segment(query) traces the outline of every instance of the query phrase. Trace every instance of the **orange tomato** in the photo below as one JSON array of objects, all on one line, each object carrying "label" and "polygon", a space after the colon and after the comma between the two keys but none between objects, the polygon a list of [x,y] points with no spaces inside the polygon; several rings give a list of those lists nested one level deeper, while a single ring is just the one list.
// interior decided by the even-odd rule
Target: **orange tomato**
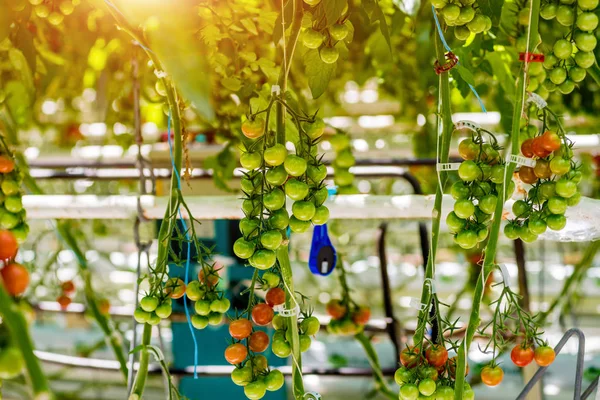
[{"label": "orange tomato", "polygon": [[248,352],[246,346],[240,343],[236,343],[231,345],[226,348],[225,353],[225,358],[229,363],[234,365],[242,363],[246,359]]},{"label": "orange tomato", "polygon": [[59,296],[56,301],[58,302],[62,310],[64,310],[70,305],[72,301],[70,297],[64,294],[63,294]]},{"label": "orange tomato", "polygon": [[247,319],[241,318],[231,322],[229,326],[229,333],[233,338],[238,340],[242,340],[248,337],[252,332],[252,323]]},{"label": "orange tomato", "polygon": [[14,161],[9,158],[5,156],[0,156],[0,173],[3,174],[9,173],[13,171],[15,166]]},{"label": "orange tomato", "polygon": [[360,325],[364,325],[369,321],[371,314],[370,308],[368,307],[361,307],[352,315],[352,319],[354,323]]},{"label": "orange tomato", "polygon": [[5,230],[0,230],[0,261],[4,261],[9,260],[15,257],[17,253],[18,249],[18,243],[14,234],[9,231]]},{"label": "orange tomato", "polygon": [[23,265],[15,263],[10,263],[0,270],[0,274],[2,278],[3,284],[6,290],[9,294],[13,296],[17,296],[23,294],[26,290],[28,286],[30,280],[29,273]]},{"label": "orange tomato", "polygon": [[272,307],[283,304],[285,301],[285,293],[282,288],[275,287],[277,288],[271,288],[266,294],[266,295],[265,299],[267,304]]},{"label": "orange tomato", "polygon": [[519,172],[519,177],[523,183],[530,184],[532,184],[538,181],[538,178],[535,173],[534,169],[529,167],[523,166],[521,166]]},{"label": "orange tomato", "polygon": [[165,285],[165,291],[169,297],[174,298],[172,299],[177,299],[181,298],[185,294],[186,288],[185,282],[179,278],[170,278]]},{"label": "orange tomato", "polygon": [[270,341],[269,336],[265,332],[261,331],[256,331],[249,336],[248,343],[249,347],[251,351],[258,353],[262,352],[266,350],[268,346]]},{"label": "orange tomato", "polygon": [[69,295],[74,293],[75,291],[75,284],[73,283],[74,282],[70,280],[62,283],[61,287],[64,294],[68,294]]}]

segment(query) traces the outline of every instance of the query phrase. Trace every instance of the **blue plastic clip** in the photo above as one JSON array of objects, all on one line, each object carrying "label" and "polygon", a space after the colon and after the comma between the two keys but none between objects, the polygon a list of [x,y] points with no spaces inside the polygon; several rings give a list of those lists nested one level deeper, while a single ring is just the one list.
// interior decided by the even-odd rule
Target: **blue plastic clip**
[{"label": "blue plastic clip", "polygon": [[[328,234],[327,224],[314,226],[313,236],[309,260],[309,268],[312,273],[316,275],[326,276],[332,273],[337,263],[337,254],[335,249],[332,244]],[[333,195],[337,192],[336,188],[329,188],[329,194]]]}]

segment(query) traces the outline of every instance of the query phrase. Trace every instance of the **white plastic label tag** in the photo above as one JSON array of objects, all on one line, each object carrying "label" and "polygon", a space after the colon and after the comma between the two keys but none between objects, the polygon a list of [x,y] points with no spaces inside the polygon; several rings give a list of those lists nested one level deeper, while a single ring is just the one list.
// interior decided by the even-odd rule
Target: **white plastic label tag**
[{"label": "white plastic label tag", "polygon": [[420,299],[415,298],[411,298],[409,304],[410,307],[417,310],[424,311],[427,306],[427,305],[420,302]]},{"label": "white plastic label tag", "polygon": [[435,294],[436,293],[436,289],[434,280],[430,278],[426,278],[424,282],[425,282],[425,284],[429,285],[431,293],[431,294]]},{"label": "white plastic label tag", "polygon": [[536,93],[528,92],[528,96],[527,103],[535,103],[539,109],[543,109],[547,106],[547,102],[540,96]]},{"label": "white plastic label tag", "polygon": [[536,163],[536,161],[532,159],[517,155],[512,155],[512,154],[508,157],[507,161],[513,163],[517,165],[530,167],[531,168],[535,167]]},{"label": "white plastic label tag", "polygon": [[319,393],[315,392],[306,392],[304,395],[304,399],[307,400],[322,400],[322,396]]},{"label": "white plastic label tag", "polygon": [[273,307],[274,311],[278,312],[281,316],[285,317],[289,317],[296,316],[300,314],[300,308],[297,304],[293,309],[286,309],[284,304],[283,304]]},{"label": "white plastic label tag", "polygon": [[505,264],[499,264],[499,266],[503,279],[504,285],[509,288],[510,288],[510,276],[508,272],[508,270]]},{"label": "white plastic label tag", "polygon": [[472,121],[465,120],[463,121],[459,121],[455,124],[455,128],[458,129],[468,129],[474,131],[472,132],[477,132],[481,129],[480,125]]},{"label": "white plastic label tag", "polygon": [[169,75],[164,71],[154,70],[154,73],[156,77],[160,79],[161,78],[165,78]]},{"label": "white plastic label tag", "polygon": [[436,170],[439,171],[453,171],[458,170],[461,164],[462,163],[438,163],[436,166]]},{"label": "white plastic label tag", "polygon": [[271,89],[271,93],[276,94],[274,95],[279,95],[281,93],[281,89],[279,85],[273,85]]}]

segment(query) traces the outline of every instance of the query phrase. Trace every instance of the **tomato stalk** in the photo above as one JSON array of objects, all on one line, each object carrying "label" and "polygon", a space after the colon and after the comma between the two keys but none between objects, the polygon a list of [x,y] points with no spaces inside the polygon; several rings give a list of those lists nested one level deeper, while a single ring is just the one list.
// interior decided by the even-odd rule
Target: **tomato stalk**
[{"label": "tomato stalk", "polygon": [[[443,193],[443,188],[447,178],[446,172],[440,171],[439,176],[440,181],[436,188],[433,213],[432,218],[430,253],[426,266],[425,276],[425,280],[421,297],[421,304],[429,305],[432,301],[432,297],[437,297],[432,292],[432,287],[427,283],[427,279],[434,279],[435,275],[435,260],[438,243],[442,213]],[[454,127],[452,120],[449,80],[449,74],[445,72],[439,75],[439,101],[437,119],[438,134],[442,137],[438,143],[439,149],[439,163],[448,163],[451,138]],[[425,307],[419,311],[418,323],[413,340],[415,345],[421,349],[429,318],[429,307]],[[445,65],[446,61],[444,48],[439,37],[436,32],[435,39],[436,58],[441,65]],[[438,309],[436,306],[436,317],[438,321],[438,327],[440,322]],[[440,335],[442,331],[440,328]]]},{"label": "tomato stalk", "polygon": [[[287,329],[291,331],[292,363],[292,378],[294,399],[302,400],[305,394],[301,371],[302,365],[299,334],[298,327],[298,316],[294,315],[287,318]],[[282,245],[277,251],[277,257],[281,271],[282,278],[287,292],[285,303],[286,309],[293,309],[297,306],[294,289],[292,275],[292,270],[289,258],[289,250],[287,245]]]},{"label": "tomato stalk", "polygon": [[[455,394],[455,400],[461,400],[463,395],[467,357],[467,351],[480,324],[480,308],[486,281],[495,268],[495,260],[502,218],[505,199],[503,198],[496,205],[492,224],[490,228],[489,238],[481,271],[474,290],[473,304],[465,336],[458,350],[458,363],[456,371]],[[528,63],[524,63],[520,75],[517,79],[517,87],[513,113],[513,117],[511,133],[511,155],[517,155],[519,150],[520,121],[525,107],[525,98],[528,72]],[[527,49],[532,53],[538,45],[538,28],[540,5],[540,0],[531,0],[529,26],[529,33]],[[516,164],[508,162],[506,166],[504,183],[498,192],[504,193],[504,189],[510,184]]]},{"label": "tomato stalk", "polygon": [[50,396],[50,390],[46,376],[44,374],[38,359],[34,354],[33,343],[29,331],[27,322],[22,312],[17,306],[7,292],[2,284],[0,284],[0,314],[7,325],[11,333],[11,338],[19,349],[24,359],[27,371],[30,378],[33,391],[35,395],[35,399],[48,399]]},{"label": "tomato stalk", "polygon": [[600,68],[597,63],[594,63],[587,71],[588,75],[590,75],[594,80],[597,84],[600,84]]},{"label": "tomato stalk", "polygon": [[371,342],[364,332],[360,332],[353,337],[362,345],[373,372],[377,391],[383,394],[387,398],[391,400],[395,400],[398,398],[398,394],[392,391],[388,386],[385,378],[382,372],[378,356]]}]

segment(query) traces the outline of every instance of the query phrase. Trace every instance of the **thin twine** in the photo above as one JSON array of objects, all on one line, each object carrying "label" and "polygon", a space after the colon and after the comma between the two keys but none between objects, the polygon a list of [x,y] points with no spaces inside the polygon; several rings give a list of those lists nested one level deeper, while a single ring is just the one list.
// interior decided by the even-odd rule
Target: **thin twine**
[{"label": "thin twine", "polygon": [[[286,44],[285,37],[285,9],[284,0],[281,0],[281,5],[282,9],[281,13],[282,23],[282,28],[283,50],[283,60],[284,76],[287,76],[288,69],[287,64]],[[293,3],[293,7],[295,8],[295,3]]]},{"label": "thin twine", "polygon": [[[185,301],[187,294],[185,294],[184,300],[184,307],[187,321],[194,344],[194,379],[198,379],[197,367],[198,365],[198,345],[191,319],[187,301]],[[187,225],[181,211],[181,207],[178,207],[178,213],[184,229],[187,242],[186,267],[185,268],[185,284],[187,288],[189,278],[189,272],[191,253],[191,241]],[[181,190],[181,181],[180,174],[175,165],[173,151],[171,136],[171,112],[169,109],[168,122],[168,139],[169,149],[172,167],[177,180],[178,189]],[[170,203],[172,200],[172,196],[170,196]]]},{"label": "thin twine", "polygon": [[[443,45],[448,52],[452,52],[452,51],[445,39],[443,32],[434,7],[432,6],[433,15],[436,25],[438,33]],[[476,90],[470,83],[466,82],[469,87],[477,99],[483,112],[487,113],[486,109],[481,98]],[[461,62],[456,62],[458,66]]]}]

